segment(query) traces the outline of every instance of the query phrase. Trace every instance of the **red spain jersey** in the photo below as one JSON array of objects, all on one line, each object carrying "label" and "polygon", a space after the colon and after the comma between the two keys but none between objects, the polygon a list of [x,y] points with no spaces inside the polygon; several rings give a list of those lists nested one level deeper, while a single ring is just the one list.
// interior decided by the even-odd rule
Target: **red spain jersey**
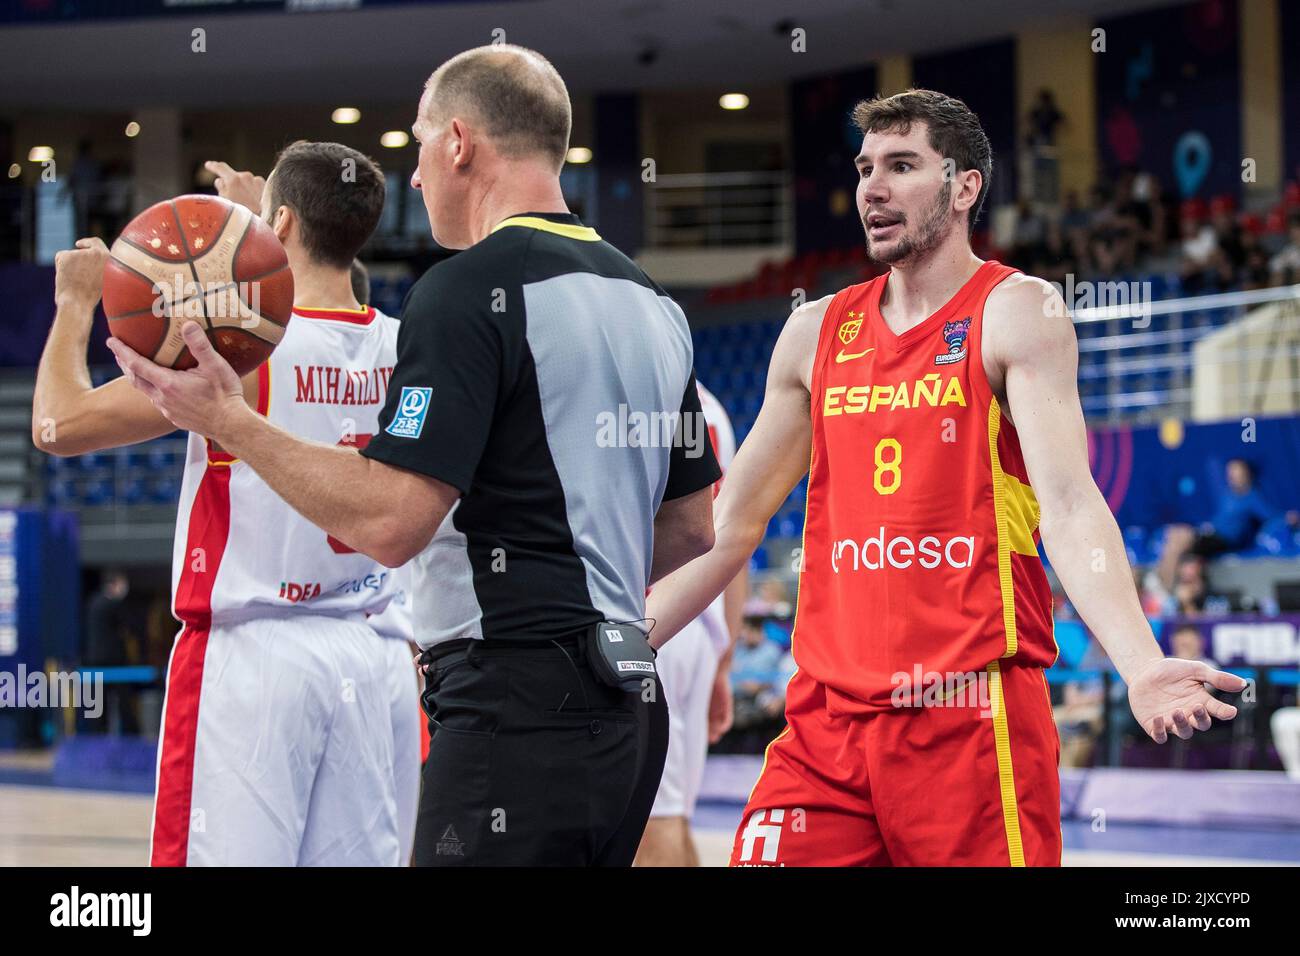
[{"label": "red spain jersey", "polygon": [[823,319],[811,380],[812,450],[793,652],[800,669],[827,686],[836,706],[855,711],[886,709],[921,692],[933,677],[979,672],[998,659],[1045,667],[1055,661],[1050,588],[1037,551],[1038,504],[1028,480],[1017,435],[993,394],[981,358],[982,312],[991,289],[1016,270],[988,260],[942,309],[900,336],[888,329],[878,306],[889,274],[835,294]]}]

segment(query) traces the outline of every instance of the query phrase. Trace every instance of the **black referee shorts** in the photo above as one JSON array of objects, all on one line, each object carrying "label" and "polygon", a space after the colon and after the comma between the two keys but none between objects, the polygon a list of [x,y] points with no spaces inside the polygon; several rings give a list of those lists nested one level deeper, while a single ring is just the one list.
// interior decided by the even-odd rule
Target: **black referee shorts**
[{"label": "black referee shorts", "polygon": [[422,702],[430,720],[431,745],[424,769],[414,850],[415,865],[629,866],[633,860],[659,785],[668,743],[668,710],[658,679],[647,693],[627,693],[600,684],[588,666],[577,638],[557,642],[505,647],[482,641],[457,641],[428,650],[421,659],[429,665]]}]

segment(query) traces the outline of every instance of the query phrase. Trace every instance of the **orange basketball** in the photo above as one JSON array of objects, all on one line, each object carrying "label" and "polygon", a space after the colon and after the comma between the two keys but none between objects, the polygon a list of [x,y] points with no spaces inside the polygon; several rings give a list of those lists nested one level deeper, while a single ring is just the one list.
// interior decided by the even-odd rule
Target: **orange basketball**
[{"label": "orange basketball", "polygon": [[185,195],[153,205],[132,220],[112,246],[104,275],[103,302],[111,333],[143,355],[164,366],[185,370],[197,364],[182,339],[181,329],[187,320],[199,322],[215,348],[241,376],[258,367],[279,343],[292,313],[294,285],[283,246],[267,224],[245,207],[214,195]]}]

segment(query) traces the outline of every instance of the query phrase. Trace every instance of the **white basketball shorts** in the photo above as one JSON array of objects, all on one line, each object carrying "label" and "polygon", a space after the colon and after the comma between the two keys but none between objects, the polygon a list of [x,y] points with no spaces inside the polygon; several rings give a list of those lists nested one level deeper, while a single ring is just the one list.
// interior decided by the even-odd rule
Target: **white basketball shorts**
[{"label": "white basketball shorts", "polygon": [[395,642],[378,636],[359,614],[350,618],[295,612],[204,628],[186,625],[175,641],[170,660],[159,754],[151,850],[152,865],[374,866],[403,864],[394,757],[397,683]]},{"label": "white basketball shorts", "polygon": [[698,618],[686,626],[660,649],[656,662],[669,709],[669,744],[664,769],[650,817],[692,816],[701,787],[708,746],[708,709],[718,658],[709,630]]}]

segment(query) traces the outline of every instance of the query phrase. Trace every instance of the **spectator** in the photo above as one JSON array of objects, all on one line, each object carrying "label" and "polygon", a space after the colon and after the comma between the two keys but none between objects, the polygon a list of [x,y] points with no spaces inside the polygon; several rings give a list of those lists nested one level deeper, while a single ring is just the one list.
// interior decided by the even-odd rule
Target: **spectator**
[{"label": "spectator", "polygon": [[1172,525],[1167,529],[1164,549],[1158,565],[1161,583],[1172,590],[1174,574],[1185,554],[1190,553],[1206,557],[1247,549],[1253,545],[1256,535],[1269,524],[1285,524],[1293,529],[1300,524],[1300,511],[1280,512],[1256,490],[1253,467],[1245,459],[1235,458],[1228,461],[1225,471],[1227,487],[1221,496],[1211,521],[1196,529],[1186,525]]},{"label": "spectator", "polygon": [[1060,224],[1068,240],[1072,241],[1076,235],[1085,235],[1091,223],[1091,211],[1082,207],[1077,190],[1071,190],[1066,195],[1061,211]]},{"label": "spectator", "polygon": [[1217,232],[1209,223],[1203,223],[1192,210],[1185,208],[1180,219],[1180,270],[1185,291],[1194,292],[1216,283],[1219,275],[1218,268],[1220,260]]},{"label": "spectator", "polygon": [[1243,230],[1237,222],[1232,202],[1226,197],[1216,197],[1211,204],[1211,227],[1214,231],[1218,248],[1217,264],[1220,274],[1221,284],[1230,285],[1239,271],[1245,264],[1246,248],[1243,242]]},{"label": "spectator", "polygon": [[1248,230],[1242,230],[1241,238],[1242,263],[1236,274],[1236,285],[1245,290],[1265,288],[1273,284],[1268,255],[1261,245],[1258,234]]},{"label": "spectator", "polygon": [[1300,216],[1291,217],[1288,227],[1288,243],[1269,261],[1269,268],[1273,285],[1279,285],[1300,283]]},{"label": "spectator", "polygon": [[1270,725],[1274,746],[1289,778],[1300,782],[1300,706],[1279,707],[1270,717]]},{"label": "spectator", "polygon": [[1169,643],[1171,656],[1186,660],[1201,661],[1215,668],[1219,667],[1218,663],[1206,654],[1204,636],[1200,628],[1193,624],[1181,624],[1171,634]]},{"label": "spectator", "polygon": [[1029,201],[1023,198],[1018,204],[1012,254],[1016,261],[1029,261],[1032,256],[1036,254],[1045,237],[1045,224],[1042,217],[1038,215]]},{"label": "spectator", "polygon": [[1040,90],[1034,106],[1028,115],[1028,127],[1027,142],[1030,147],[1055,146],[1056,130],[1065,123],[1065,118],[1056,105],[1053,93],[1047,87]]},{"label": "spectator", "polygon": [[1193,552],[1187,552],[1179,559],[1174,580],[1162,604],[1160,611],[1162,616],[1195,619],[1206,615],[1215,616],[1229,613],[1232,608],[1228,597],[1211,592],[1206,570],[1206,560],[1204,556]]},{"label": "spectator", "polygon": [[765,636],[761,617],[746,615],[733,656],[731,672],[735,696],[734,725],[739,730],[748,729],[780,717],[784,704],[784,690],[781,681],[783,649]]},{"label": "spectator", "polygon": [[770,577],[760,584],[756,595],[746,602],[745,614],[755,617],[770,617],[784,620],[789,618],[793,611],[785,583],[780,578]]},{"label": "spectator", "polygon": [[[86,607],[86,622],[82,660],[83,667],[98,668],[122,666],[135,662],[136,656],[136,638],[129,632],[126,600],[130,587],[126,574],[122,570],[111,569],[104,572],[99,590],[91,596]],[[105,689],[104,720],[86,728],[88,732],[138,734],[138,721],[135,711],[135,696],[132,689],[118,684],[108,684]]]},{"label": "spectator", "polygon": [[93,154],[91,140],[84,138],[79,141],[76,155],[66,185],[72,196],[77,234],[83,237],[98,235],[93,228],[97,223],[101,203],[102,167]]},{"label": "spectator", "polygon": [[1100,680],[1067,682],[1064,686],[1062,703],[1053,706],[1053,715],[1058,731],[1060,742],[1060,766],[1077,768],[1091,765],[1094,751],[1103,726],[1105,697],[1104,686]]},{"label": "spectator", "polygon": [[110,569],[103,572],[100,587],[87,602],[85,640],[82,650],[82,664],[88,667],[121,666],[127,662],[125,604],[129,589],[129,580],[122,570]]},{"label": "spectator", "polygon": [[1033,195],[1037,201],[1056,203],[1059,193],[1059,176],[1058,161],[1055,146],[1057,129],[1065,122],[1065,117],[1057,107],[1052,92],[1044,87],[1040,92],[1033,108],[1028,115],[1026,142],[1033,160]]}]

